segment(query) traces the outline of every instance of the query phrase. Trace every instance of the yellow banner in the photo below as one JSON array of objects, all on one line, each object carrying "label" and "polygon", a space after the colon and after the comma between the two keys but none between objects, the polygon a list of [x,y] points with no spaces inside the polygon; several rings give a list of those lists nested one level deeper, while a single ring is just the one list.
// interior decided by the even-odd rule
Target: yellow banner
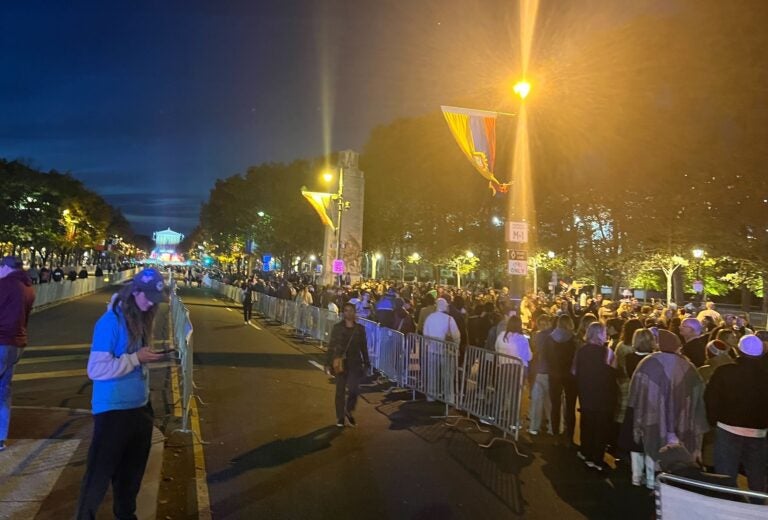
[{"label": "yellow banner", "polygon": [[332,193],[317,192],[313,192],[302,190],[302,194],[314,209],[320,218],[323,224],[335,230],[335,227],[332,218],[329,216],[328,211],[331,207],[333,198],[336,195]]}]

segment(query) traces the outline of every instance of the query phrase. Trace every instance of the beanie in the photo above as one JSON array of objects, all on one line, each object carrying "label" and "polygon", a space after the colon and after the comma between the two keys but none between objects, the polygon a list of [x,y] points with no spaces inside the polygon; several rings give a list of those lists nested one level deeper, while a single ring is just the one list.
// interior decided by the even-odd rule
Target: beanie
[{"label": "beanie", "polygon": [[749,356],[758,357],[763,354],[763,345],[761,340],[757,336],[750,334],[741,337],[739,341],[738,347],[740,351],[744,354]]},{"label": "beanie", "polygon": [[681,347],[681,342],[679,337],[675,334],[667,330],[659,329],[658,332],[658,339],[659,347],[662,352],[674,353],[678,352]]},{"label": "beanie", "polygon": [[722,354],[726,354],[729,352],[730,348],[724,341],[717,339],[716,340],[710,341],[707,345],[707,350],[711,356],[716,356]]}]

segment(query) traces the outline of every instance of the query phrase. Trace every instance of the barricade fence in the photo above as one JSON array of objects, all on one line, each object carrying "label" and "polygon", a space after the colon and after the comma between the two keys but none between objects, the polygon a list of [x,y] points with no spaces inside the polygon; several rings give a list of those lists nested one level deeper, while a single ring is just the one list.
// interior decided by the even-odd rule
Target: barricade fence
[{"label": "barricade fence", "polygon": [[171,330],[173,334],[173,342],[179,357],[182,377],[181,384],[182,425],[180,431],[187,433],[191,432],[190,425],[190,409],[194,395],[193,366],[193,344],[192,337],[193,329],[188,309],[183,304],[176,291],[176,283],[172,273],[169,280],[170,295],[169,308],[169,314],[171,322]]},{"label": "barricade fence", "polygon": [[732,519],[765,519],[768,511],[766,504],[768,494],[708,483],[664,473],[660,473],[656,480],[656,518],[661,520],[683,518]]},{"label": "barricade fence", "polygon": [[[406,334],[384,327],[369,319],[356,319],[366,330],[367,349],[372,367],[380,374],[398,387],[422,393],[429,399],[445,403],[447,418],[449,406],[467,415],[459,419],[474,417],[501,430],[503,437],[493,439],[483,447],[491,446],[497,440],[517,441],[521,424],[520,418],[525,369],[522,361],[518,358],[476,347],[467,347],[461,366],[459,344],[413,333]],[[300,337],[313,339],[327,344],[333,325],[340,321],[337,313],[306,304],[253,292],[253,310],[265,318],[292,327]],[[236,287],[212,281],[211,288],[221,295],[238,303],[242,303],[242,291]]]},{"label": "barricade fence", "polygon": [[92,276],[82,279],[78,279],[73,281],[65,280],[61,282],[50,282],[42,284],[37,284],[33,286],[35,290],[35,300],[33,305],[33,309],[40,308],[57,302],[64,301],[86,295],[108,286],[118,284],[135,276],[137,269],[130,269],[113,273],[112,275],[97,278]]}]

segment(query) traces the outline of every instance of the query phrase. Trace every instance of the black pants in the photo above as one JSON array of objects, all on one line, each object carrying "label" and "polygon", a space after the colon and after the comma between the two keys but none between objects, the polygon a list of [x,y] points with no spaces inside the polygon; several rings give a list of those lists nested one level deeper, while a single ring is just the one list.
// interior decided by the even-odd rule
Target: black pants
[{"label": "black pants", "polygon": [[244,320],[249,322],[252,316],[252,311],[253,303],[251,302],[246,302],[248,303],[243,303],[243,310]]},{"label": "black pants", "polygon": [[335,375],[336,383],[335,408],[338,421],[343,422],[346,413],[352,413],[355,409],[359,393],[359,383],[363,376],[363,367],[350,367],[342,374]]},{"label": "black pants", "polygon": [[613,412],[609,411],[589,411],[581,409],[581,452],[587,460],[597,464],[603,464],[606,446],[611,437],[611,433],[613,425]]},{"label": "black pants", "polygon": [[562,393],[565,392],[565,409],[564,413],[565,429],[568,440],[572,443],[575,430],[575,425],[576,419],[575,412],[577,396],[577,386],[573,377],[557,377],[549,374],[549,391],[550,391],[552,430],[555,435],[560,433]]},{"label": "black pants", "polygon": [[113,516],[118,519],[135,519],[136,501],[145,469],[151,445],[153,422],[151,406],[147,405],[141,408],[110,411],[94,415],[94,433],[88,456],[87,466],[78,501],[77,520],[94,519],[111,481],[113,492]]}]

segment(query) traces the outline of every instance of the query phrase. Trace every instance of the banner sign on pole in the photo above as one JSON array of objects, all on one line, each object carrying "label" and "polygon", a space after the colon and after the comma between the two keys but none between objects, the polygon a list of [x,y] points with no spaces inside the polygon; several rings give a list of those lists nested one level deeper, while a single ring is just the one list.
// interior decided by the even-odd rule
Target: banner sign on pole
[{"label": "banner sign on pole", "polygon": [[528,243],[528,222],[506,222],[506,237],[508,242],[523,243]]}]

